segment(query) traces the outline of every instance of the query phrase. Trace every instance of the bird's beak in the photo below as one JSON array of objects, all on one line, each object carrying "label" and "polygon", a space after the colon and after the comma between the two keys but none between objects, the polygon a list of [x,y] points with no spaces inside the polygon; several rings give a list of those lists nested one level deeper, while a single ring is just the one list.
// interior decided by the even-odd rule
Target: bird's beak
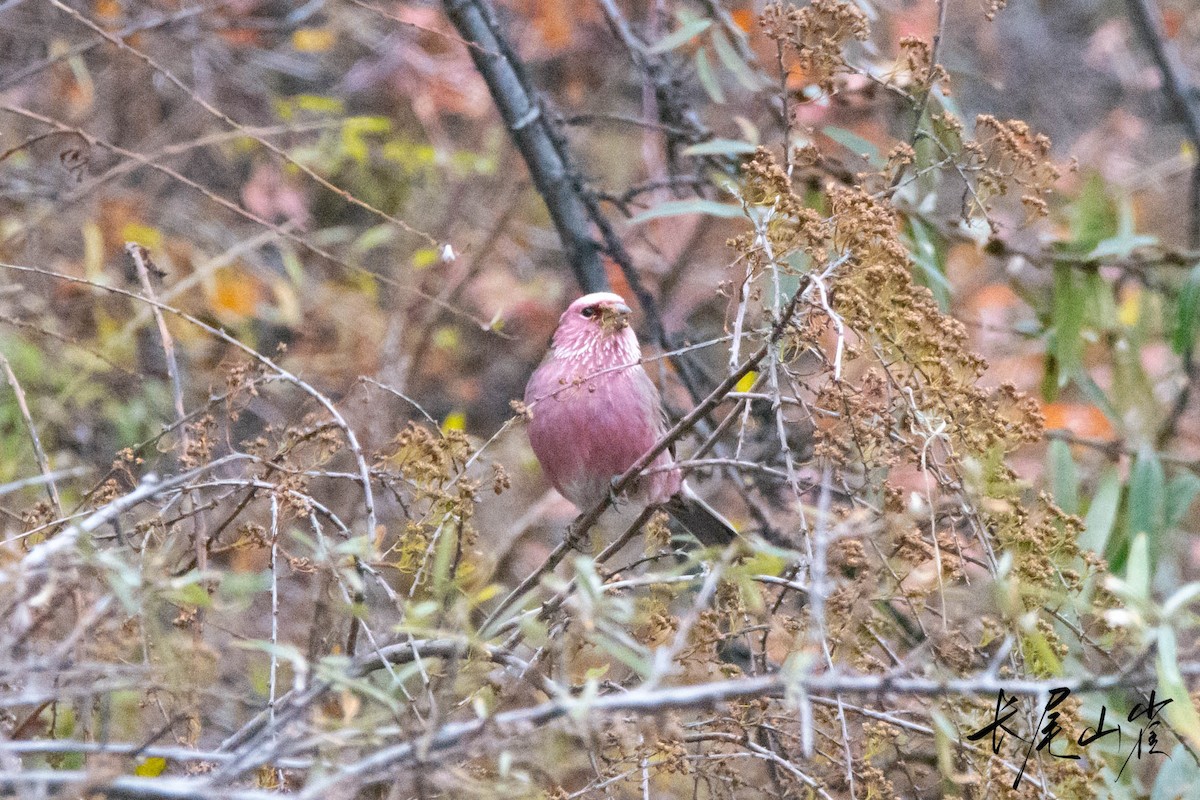
[{"label": "bird's beak", "polygon": [[619,331],[625,328],[628,324],[628,317],[632,312],[629,306],[624,303],[616,303],[609,305],[602,306],[601,317],[601,323],[602,327],[609,331]]}]

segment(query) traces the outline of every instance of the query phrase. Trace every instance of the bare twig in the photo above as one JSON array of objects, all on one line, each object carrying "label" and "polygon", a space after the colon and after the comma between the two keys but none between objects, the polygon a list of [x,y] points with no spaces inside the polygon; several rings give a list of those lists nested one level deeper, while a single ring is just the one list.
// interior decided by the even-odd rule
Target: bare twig
[{"label": "bare twig", "polygon": [[[10,104],[0,104],[0,110],[42,123],[58,130],[78,133],[92,146],[99,147],[150,168],[199,193],[211,202],[256,225],[273,232],[282,239],[291,242],[350,274],[368,276],[372,279],[406,293],[418,296],[496,336],[508,338],[487,321],[479,319],[461,309],[451,307],[407,281],[403,281],[348,263],[324,247],[296,233],[285,224],[276,224],[215,193],[173,168],[159,163],[153,158],[117,145],[78,127],[68,125],[58,120],[28,109]],[[257,130],[243,126],[239,134],[248,135],[245,131]]]},{"label": "bare twig", "polygon": [[0,263],[0,268],[21,272],[39,274],[121,295],[152,306],[176,316],[235,348],[272,371],[310,396],[329,413],[336,425],[341,429],[358,468],[359,479],[364,495],[367,535],[373,536],[376,529],[376,511],[370,471],[362,448],[354,431],[331,400],[308,383],[249,346],[222,330],[214,327],[174,307],[120,288],[107,286],[84,279],[40,268]]},{"label": "bare twig", "polygon": [[58,0],[48,0],[51,4],[118,48],[129,53],[144,63],[176,87],[208,113],[233,129],[240,131],[254,139],[257,143],[320,185],[348,202],[365,210],[413,235],[420,237],[432,246],[437,247],[439,242],[429,234],[369,204],[329,181],[307,165],[296,160],[280,147],[267,140],[255,137],[250,132],[248,127],[238,122],[198,94],[171,71],[150,56],[130,44],[124,39],[105,30],[83,14]]},{"label": "bare twig", "polygon": [[36,460],[49,498],[58,516],[63,517],[63,510],[55,479],[55,474],[51,469],[50,465],[31,415],[25,394],[7,358],[0,354],[0,366],[3,370],[7,381],[15,396],[21,416],[31,440]]},{"label": "bare twig", "polygon": [[[996,696],[1001,692],[1009,696],[1045,698],[1051,690],[1066,689],[1073,693],[1093,693],[1158,681],[1153,672],[1107,674],[1088,677],[1044,680],[1001,679],[990,673],[946,680],[882,675],[833,674],[786,676],[781,674],[654,689],[638,689],[590,698],[563,697],[535,706],[498,713],[486,718],[445,724],[429,741],[425,757],[458,747],[487,730],[509,731],[513,737],[572,714],[581,719],[621,712],[654,714],[676,709],[710,707],[728,701],[747,698],[841,694],[882,697],[899,695],[933,697],[957,696],[976,697]],[[323,796],[335,784],[349,779],[367,785],[388,780],[394,767],[411,762],[417,755],[415,742],[407,741],[383,748],[308,787],[299,796],[300,800],[314,800]],[[1182,675],[1200,675],[1200,663],[1181,664]]]}]

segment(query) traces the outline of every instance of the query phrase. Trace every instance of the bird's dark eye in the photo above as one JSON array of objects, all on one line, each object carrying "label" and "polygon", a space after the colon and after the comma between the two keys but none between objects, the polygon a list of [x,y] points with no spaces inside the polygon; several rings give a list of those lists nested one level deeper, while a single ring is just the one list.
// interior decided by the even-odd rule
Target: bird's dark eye
[{"label": "bird's dark eye", "polygon": [[595,316],[597,310],[594,306],[592,307],[585,307],[581,312],[582,316],[586,318],[590,318]]}]

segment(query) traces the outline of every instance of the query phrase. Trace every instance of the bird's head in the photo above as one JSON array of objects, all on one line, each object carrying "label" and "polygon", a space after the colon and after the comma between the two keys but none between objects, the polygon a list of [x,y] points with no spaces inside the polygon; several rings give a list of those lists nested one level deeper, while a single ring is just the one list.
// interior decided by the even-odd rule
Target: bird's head
[{"label": "bird's head", "polygon": [[582,296],[573,302],[562,315],[554,339],[554,348],[562,354],[575,353],[595,353],[597,348],[637,360],[639,349],[636,336],[629,324],[630,308],[621,296],[610,292],[597,292]]}]

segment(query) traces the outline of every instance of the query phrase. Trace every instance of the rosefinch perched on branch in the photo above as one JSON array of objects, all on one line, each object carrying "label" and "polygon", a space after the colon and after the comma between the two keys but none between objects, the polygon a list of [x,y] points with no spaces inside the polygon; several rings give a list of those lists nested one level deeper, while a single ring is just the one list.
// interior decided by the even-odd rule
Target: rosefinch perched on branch
[{"label": "rosefinch perched on branch", "polygon": [[[636,335],[627,322],[631,309],[619,295],[604,291],[581,296],[564,311],[553,337],[551,352],[528,381],[523,400],[533,412],[528,431],[531,446],[552,485],[583,512],[591,508],[611,492],[613,480],[623,474],[662,437],[667,428],[659,392],[640,363],[641,352]],[[689,488],[668,449],[659,455],[636,484],[634,499],[648,505],[660,505],[705,544],[725,544],[737,535],[732,526]]]}]

